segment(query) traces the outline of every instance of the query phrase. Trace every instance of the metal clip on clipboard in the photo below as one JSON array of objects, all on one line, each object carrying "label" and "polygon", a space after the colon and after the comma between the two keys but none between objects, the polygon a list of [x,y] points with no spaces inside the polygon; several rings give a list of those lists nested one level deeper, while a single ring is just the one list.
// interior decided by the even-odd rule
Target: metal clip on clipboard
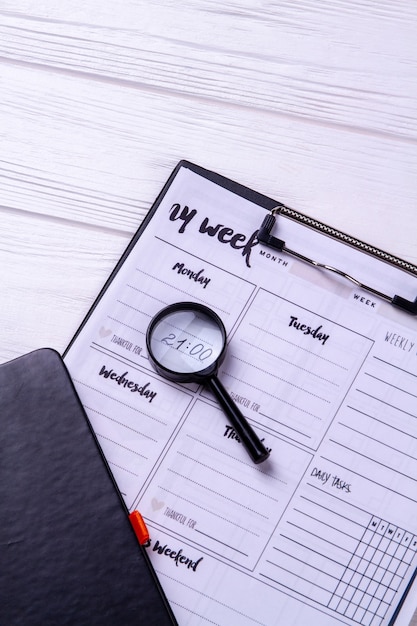
[{"label": "metal clip on clipboard", "polygon": [[339,275],[363,289],[399,308],[413,315],[417,315],[417,296],[414,302],[397,295],[390,296],[362,283],[342,270],[314,260],[300,253],[288,248],[283,240],[277,238],[271,235],[271,233],[276,221],[276,216],[280,214],[285,207],[282,205],[278,205],[265,217],[259,230],[257,237],[259,242],[281,252],[284,252],[316,267],[335,273]]}]

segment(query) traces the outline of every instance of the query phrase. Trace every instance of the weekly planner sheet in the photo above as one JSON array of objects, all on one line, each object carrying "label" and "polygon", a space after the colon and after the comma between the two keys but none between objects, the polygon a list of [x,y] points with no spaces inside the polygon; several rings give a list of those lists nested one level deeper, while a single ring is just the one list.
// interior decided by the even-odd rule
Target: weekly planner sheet
[{"label": "weekly planner sheet", "polygon": [[[388,625],[417,565],[417,319],[341,278],[259,244],[256,235],[267,210],[236,187],[228,189],[187,164],[179,167],[67,351],[65,361],[127,507],[140,510],[149,527],[152,543],[147,550],[180,625],[255,626],[360,624],[366,626]],[[148,359],[145,334],[152,318],[165,306],[179,302],[195,302],[209,306],[222,319],[228,335],[227,353],[217,376],[271,454],[259,465],[253,464],[228,418],[206,386],[193,383],[177,384],[158,376]],[[377,289],[414,300],[417,294],[417,277],[285,216],[277,217],[277,234],[288,247],[345,271]],[[199,359],[199,340],[168,335],[161,340],[173,350],[188,350]]]}]

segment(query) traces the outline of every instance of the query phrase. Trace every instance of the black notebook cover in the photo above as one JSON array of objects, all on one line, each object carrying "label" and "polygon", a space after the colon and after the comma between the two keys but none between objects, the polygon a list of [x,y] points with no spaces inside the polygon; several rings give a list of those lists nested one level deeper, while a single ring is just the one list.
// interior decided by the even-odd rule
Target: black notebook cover
[{"label": "black notebook cover", "polygon": [[126,625],[162,626],[173,623],[164,595],[147,564],[128,519],[127,514],[98,447],[66,369],[58,353],[49,349],[41,349],[0,366],[0,622],[1,626]]}]

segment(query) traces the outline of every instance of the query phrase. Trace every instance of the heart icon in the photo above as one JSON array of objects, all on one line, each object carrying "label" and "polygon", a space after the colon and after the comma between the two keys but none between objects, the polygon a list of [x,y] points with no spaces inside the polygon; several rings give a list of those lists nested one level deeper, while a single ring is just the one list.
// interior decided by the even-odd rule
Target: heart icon
[{"label": "heart icon", "polygon": [[152,498],[151,503],[151,504],[153,511],[155,511],[159,510],[164,506],[164,502],[162,501],[157,500],[156,498]]},{"label": "heart icon", "polygon": [[102,326],[99,331],[100,337],[104,337],[102,338],[109,336],[112,332],[112,330],[110,329],[108,329]]}]

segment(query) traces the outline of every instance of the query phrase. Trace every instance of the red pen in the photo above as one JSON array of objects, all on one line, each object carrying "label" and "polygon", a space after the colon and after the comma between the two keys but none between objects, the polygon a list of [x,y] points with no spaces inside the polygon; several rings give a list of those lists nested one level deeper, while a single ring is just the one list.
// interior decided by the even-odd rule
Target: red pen
[{"label": "red pen", "polygon": [[146,547],[150,545],[150,539],[149,532],[141,514],[136,510],[129,514],[129,518],[134,530],[139,543],[142,547]]}]

